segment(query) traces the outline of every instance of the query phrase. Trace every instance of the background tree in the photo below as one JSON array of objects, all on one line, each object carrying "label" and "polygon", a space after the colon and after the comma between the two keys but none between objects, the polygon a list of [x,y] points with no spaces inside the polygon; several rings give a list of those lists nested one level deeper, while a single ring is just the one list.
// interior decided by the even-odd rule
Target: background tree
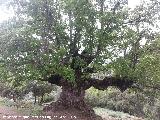
[{"label": "background tree", "polygon": [[[87,104],[84,100],[85,90],[92,86],[101,90],[107,89],[108,86],[115,86],[121,90],[122,92],[128,88],[133,87],[134,83],[142,83],[142,77],[146,80],[145,75],[151,75],[147,73],[144,75],[143,65],[151,64],[155,64],[155,59],[153,59],[153,63],[143,62],[142,60],[146,53],[145,47],[155,39],[157,33],[152,30],[158,20],[159,2],[155,0],[153,0],[138,7],[134,11],[130,11],[127,7],[127,1],[116,1],[96,0],[98,1],[90,0],[55,0],[57,1],[49,0],[25,0],[21,1],[14,1],[10,3],[14,8],[16,14],[15,18],[1,25],[1,31],[0,35],[1,41],[1,58],[5,64],[5,71],[7,71],[8,75],[18,83],[33,80],[42,80],[62,87],[62,92],[58,101],[45,108],[46,111],[58,111],[64,108],[74,108],[90,115],[90,119],[96,119],[92,109]],[[92,73],[101,71],[105,71],[113,70],[113,75],[109,77],[106,77],[102,80],[91,77]],[[151,77],[147,77],[147,82],[143,82],[143,86],[148,82],[154,82]],[[141,41],[145,41],[147,41],[145,45],[141,45]],[[160,80],[156,78],[157,79],[154,83]],[[140,70],[142,74],[138,74]],[[156,64],[160,65],[157,61]]]},{"label": "background tree", "polygon": [[34,104],[36,104],[37,102],[37,97],[42,97],[39,99],[38,100],[39,105],[40,104],[44,102],[45,96],[45,95],[50,93],[54,90],[55,92],[57,88],[55,85],[51,85],[45,82],[43,82],[37,81],[39,82],[35,81],[32,81],[30,82],[26,85],[24,90],[23,91],[24,94],[29,94],[27,93],[32,92],[35,100],[34,99]]}]

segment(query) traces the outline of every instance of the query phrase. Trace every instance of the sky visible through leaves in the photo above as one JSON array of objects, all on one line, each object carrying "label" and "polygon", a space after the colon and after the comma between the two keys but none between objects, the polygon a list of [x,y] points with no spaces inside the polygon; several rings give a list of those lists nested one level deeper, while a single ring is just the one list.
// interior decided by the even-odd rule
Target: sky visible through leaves
[{"label": "sky visible through leaves", "polygon": [[[14,13],[12,8],[5,8],[7,7],[2,4],[4,1],[7,1],[5,0],[0,0],[0,23],[4,21],[5,20],[9,19],[9,18],[14,16]],[[140,4],[140,1],[142,0],[128,0],[128,4],[131,9],[132,7],[132,9],[136,7],[136,5]]]}]

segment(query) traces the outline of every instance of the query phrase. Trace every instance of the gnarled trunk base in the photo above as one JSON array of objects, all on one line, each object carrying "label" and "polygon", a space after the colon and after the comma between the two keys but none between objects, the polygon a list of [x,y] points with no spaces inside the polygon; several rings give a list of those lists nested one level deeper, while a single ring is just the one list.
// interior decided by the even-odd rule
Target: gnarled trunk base
[{"label": "gnarled trunk base", "polygon": [[94,113],[94,111],[91,106],[90,106],[84,101],[85,91],[86,90],[80,89],[71,89],[63,87],[62,90],[62,92],[58,101],[52,103],[48,106],[44,108],[45,113],[50,116],[52,116],[52,119],[57,120],[61,119],[62,120],[71,120],[75,119],[80,120],[102,120],[102,118],[98,116]]}]

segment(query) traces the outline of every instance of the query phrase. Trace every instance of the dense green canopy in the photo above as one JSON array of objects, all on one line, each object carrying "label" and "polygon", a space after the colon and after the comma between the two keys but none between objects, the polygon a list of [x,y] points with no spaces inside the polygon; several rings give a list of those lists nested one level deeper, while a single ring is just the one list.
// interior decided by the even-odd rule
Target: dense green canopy
[{"label": "dense green canopy", "polygon": [[0,24],[0,61],[1,59],[0,68],[1,80],[13,80],[19,83],[24,82],[27,80],[44,80],[53,74],[58,74],[71,83],[76,84],[76,79],[75,70],[80,69],[82,73],[82,77],[89,79],[92,73],[112,71],[112,76],[127,77],[135,78],[140,83],[152,85],[156,84],[160,85],[160,54],[159,50],[160,46],[160,41],[158,29],[158,25],[160,4],[157,0],[152,0],[138,6],[133,10],[130,10],[127,5],[127,1],[121,0],[119,2],[115,1],[114,2],[105,0],[24,0],[18,1],[14,0],[8,3],[14,8],[15,14],[16,16]]}]

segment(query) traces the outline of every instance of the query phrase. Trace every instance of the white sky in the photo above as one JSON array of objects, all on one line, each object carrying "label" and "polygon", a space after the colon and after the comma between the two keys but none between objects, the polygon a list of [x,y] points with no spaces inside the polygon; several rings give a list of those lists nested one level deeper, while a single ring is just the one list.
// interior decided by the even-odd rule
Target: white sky
[{"label": "white sky", "polygon": [[9,18],[14,16],[14,13],[12,9],[10,8],[7,9],[5,6],[0,6],[0,23],[5,20],[9,19]]},{"label": "white sky", "polygon": [[140,5],[141,0],[128,0],[128,6],[132,8],[136,7],[139,3]]},{"label": "white sky", "polygon": [[[0,9],[0,23],[5,20],[9,19],[9,18],[14,16],[14,13],[12,9],[11,8],[7,8],[6,10],[5,6],[2,6],[1,4]],[[141,3],[139,2],[142,0],[128,0],[128,3],[129,7],[133,8],[137,5]],[[0,0],[1,1],[6,1],[4,0]]]}]

